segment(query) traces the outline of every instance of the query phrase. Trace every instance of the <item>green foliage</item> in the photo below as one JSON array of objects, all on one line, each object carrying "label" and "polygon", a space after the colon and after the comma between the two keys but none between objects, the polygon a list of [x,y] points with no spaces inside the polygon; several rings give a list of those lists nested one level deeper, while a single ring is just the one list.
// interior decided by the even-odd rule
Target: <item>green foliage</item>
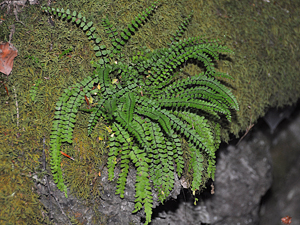
[{"label": "green foliage", "polygon": [[[111,44],[111,48],[103,45],[95,27],[79,13],[68,10],[42,7],[44,11],[71,22],[80,27],[86,34],[89,40],[93,40],[95,55],[101,58],[96,62],[92,62],[95,69],[94,74],[71,88],[67,88],[57,102],[51,135],[51,168],[54,180],[57,184],[58,188],[66,193],[67,188],[63,181],[60,151],[62,142],[72,143],[73,131],[76,121],[76,116],[86,98],[93,96],[95,102],[89,110],[91,113],[88,126],[89,136],[101,117],[112,127],[112,134],[109,138],[109,149],[107,165],[110,180],[114,180],[114,169],[118,163],[122,171],[119,175],[116,193],[123,198],[130,161],[134,164],[137,171],[135,189],[135,212],[144,207],[146,214],[146,223],[151,222],[152,206],[152,188],[157,191],[161,202],[169,195],[174,185],[174,173],[177,172],[178,176],[182,176],[184,165],[182,137],[189,143],[190,161],[189,168],[193,178],[191,187],[194,192],[209,178],[214,179],[215,167],[215,154],[220,142],[220,127],[219,123],[223,114],[230,122],[232,109],[238,110],[237,102],[231,91],[213,77],[218,76],[230,78],[227,74],[216,71],[214,64],[220,53],[232,53],[227,47],[219,45],[216,41],[205,41],[198,37],[179,40],[191,19],[191,15],[180,25],[167,48],[157,49],[152,52],[148,50],[133,58],[131,63],[126,63],[122,53],[122,48],[134,33],[142,26],[157,7],[157,1],[153,5],[137,16],[120,33],[106,18],[102,20],[102,24]],[[184,64],[190,62],[197,62],[203,64],[204,72],[187,78],[176,80],[175,75]],[[114,60],[118,63],[109,63]]]}]

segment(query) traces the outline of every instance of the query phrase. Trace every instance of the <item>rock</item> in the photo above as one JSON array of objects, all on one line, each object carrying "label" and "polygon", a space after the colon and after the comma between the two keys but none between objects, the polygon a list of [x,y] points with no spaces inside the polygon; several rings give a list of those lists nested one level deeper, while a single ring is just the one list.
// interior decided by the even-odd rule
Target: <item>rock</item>
[{"label": "rock", "polygon": [[253,137],[249,137],[244,140],[237,146],[230,145],[226,148],[220,150],[217,162],[216,176],[214,184],[215,190],[215,194],[210,198],[205,201],[210,217],[210,222],[215,225],[252,224],[254,225],[258,223],[259,219],[259,207],[261,198],[267,191],[270,188],[272,180],[271,165],[270,144],[262,132],[256,131],[253,135]]}]

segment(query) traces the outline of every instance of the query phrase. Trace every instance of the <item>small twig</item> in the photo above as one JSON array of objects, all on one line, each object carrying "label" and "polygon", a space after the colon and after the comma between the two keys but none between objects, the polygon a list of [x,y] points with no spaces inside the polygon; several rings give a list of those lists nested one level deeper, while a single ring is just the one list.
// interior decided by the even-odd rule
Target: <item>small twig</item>
[{"label": "small twig", "polygon": [[[46,171],[46,163],[45,148],[45,137],[43,137],[43,155],[42,157],[43,171]],[[45,173],[44,178],[46,182],[46,185],[48,190],[49,196],[51,192],[51,191],[47,175]],[[53,218],[52,211],[52,207],[51,200],[50,198],[49,205],[50,205],[49,208],[49,216],[51,220]]]},{"label": "small twig", "polygon": [[2,4],[2,9],[4,6],[4,4],[7,4],[7,10],[6,14],[8,14],[10,11],[11,7],[13,7],[13,12],[15,16],[17,22],[19,22],[25,26],[26,28],[26,26],[23,22],[18,19],[18,14],[19,8],[17,7],[22,6],[23,9],[25,6],[25,4],[27,0],[21,0],[17,1],[17,0],[14,1],[10,0],[6,0],[8,1],[4,1],[0,3],[0,7]]},{"label": "small twig", "polygon": [[37,182],[45,186],[46,186],[46,184],[43,180],[39,179],[37,175],[35,173],[34,175],[21,173],[20,174],[33,179]]},{"label": "small twig", "polygon": [[15,96],[16,103],[17,115],[17,127],[19,127],[19,110],[18,105],[17,96],[15,88],[15,86],[13,86],[13,88]]},{"label": "small twig", "polygon": [[22,25],[26,27],[26,26],[23,22],[19,20],[18,16],[18,12],[16,7],[13,11],[17,22],[21,23]]},{"label": "small twig", "polygon": [[236,146],[239,145],[239,144],[243,139],[249,132],[254,125],[253,123],[252,125],[252,117],[251,106],[248,106],[248,107],[250,110],[250,117],[249,126],[247,128],[245,133],[240,139],[236,145]]},{"label": "small twig", "polygon": [[9,26],[11,28],[9,37],[9,41],[7,42],[11,43],[11,38],[12,40],[13,35],[15,32],[15,25],[13,24]]},{"label": "small twig", "polygon": [[51,36],[51,41],[49,49],[49,52],[51,52],[53,48],[53,44],[52,33],[51,35],[50,38]]}]

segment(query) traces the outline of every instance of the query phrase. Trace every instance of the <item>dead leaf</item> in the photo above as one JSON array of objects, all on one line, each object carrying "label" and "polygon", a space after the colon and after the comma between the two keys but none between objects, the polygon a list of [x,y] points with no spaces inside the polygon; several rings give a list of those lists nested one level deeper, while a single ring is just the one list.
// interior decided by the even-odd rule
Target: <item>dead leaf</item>
[{"label": "dead leaf", "polygon": [[13,63],[14,58],[18,55],[18,51],[11,43],[7,42],[0,42],[0,71],[8,76],[11,72],[12,71]]}]

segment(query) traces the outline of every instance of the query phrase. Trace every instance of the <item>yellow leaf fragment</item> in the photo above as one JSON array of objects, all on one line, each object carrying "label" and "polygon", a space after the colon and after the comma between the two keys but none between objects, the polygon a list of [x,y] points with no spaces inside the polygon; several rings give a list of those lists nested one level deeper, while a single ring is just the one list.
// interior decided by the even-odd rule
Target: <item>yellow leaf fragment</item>
[{"label": "yellow leaf fragment", "polygon": [[106,126],[107,131],[110,133],[112,132],[112,129],[111,128]]}]

